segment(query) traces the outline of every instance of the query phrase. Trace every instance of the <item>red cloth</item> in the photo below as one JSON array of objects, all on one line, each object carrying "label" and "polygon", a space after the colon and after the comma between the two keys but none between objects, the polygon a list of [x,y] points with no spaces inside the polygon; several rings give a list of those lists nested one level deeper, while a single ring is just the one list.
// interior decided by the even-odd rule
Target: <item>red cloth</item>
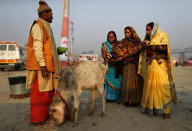
[{"label": "red cloth", "polygon": [[36,79],[35,77],[34,83],[32,87],[30,100],[31,104],[31,121],[32,123],[43,122],[47,120],[49,113],[49,107],[53,99],[54,95],[54,91],[40,92],[39,93],[38,80],[38,74],[36,74]]}]

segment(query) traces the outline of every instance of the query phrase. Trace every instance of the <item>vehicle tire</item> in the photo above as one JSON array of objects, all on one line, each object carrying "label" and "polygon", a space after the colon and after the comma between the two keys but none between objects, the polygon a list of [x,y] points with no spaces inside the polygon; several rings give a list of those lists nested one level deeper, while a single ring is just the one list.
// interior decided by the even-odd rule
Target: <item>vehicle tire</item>
[{"label": "vehicle tire", "polygon": [[17,70],[21,68],[22,67],[21,64],[15,64],[15,69]]},{"label": "vehicle tire", "polygon": [[26,68],[25,64],[23,62],[21,66],[22,70],[25,70]]}]

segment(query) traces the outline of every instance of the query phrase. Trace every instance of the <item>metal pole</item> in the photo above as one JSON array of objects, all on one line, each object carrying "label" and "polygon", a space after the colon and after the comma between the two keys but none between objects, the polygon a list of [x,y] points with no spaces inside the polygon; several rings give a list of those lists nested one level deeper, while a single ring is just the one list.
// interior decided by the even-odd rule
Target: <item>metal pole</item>
[{"label": "metal pole", "polygon": [[73,62],[74,57],[73,44],[73,39],[74,41],[73,34],[74,28],[74,24],[71,20],[70,23],[72,25],[71,30],[71,45],[70,56],[69,61],[70,59],[70,64],[74,63]]},{"label": "metal pole", "polygon": [[73,36],[74,26],[73,27],[74,24],[71,20],[70,22],[72,26],[71,31],[71,53],[73,53],[73,40],[74,40]]}]

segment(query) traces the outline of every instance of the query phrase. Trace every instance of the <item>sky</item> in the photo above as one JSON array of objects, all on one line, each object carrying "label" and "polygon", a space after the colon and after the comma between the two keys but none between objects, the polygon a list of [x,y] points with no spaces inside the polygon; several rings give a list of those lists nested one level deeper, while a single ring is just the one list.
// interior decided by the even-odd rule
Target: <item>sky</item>
[{"label": "sky", "polygon": [[[192,4],[192,0],[71,0],[70,5],[70,20],[73,21],[75,30],[74,31],[74,50],[76,54],[80,53],[84,51],[94,50],[94,52],[100,54],[101,50],[101,44],[106,41],[107,33],[112,30],[116,32],[118,40],[124,39],[124,31],[123,31],[126,26],[133,26],[142,41],[145,35],[145,28],[146,24],[153,21],[159,24],[161,29],[169,35],[172,49],[179,48],[183,48],[192,47],[192,14],[191,16],[192,10],[191,6]],[[15,41],[26,44],[27,42],[30,28],[34,20],[38,18],[37,12],[38,4],[38,0],[0,0],[0,41]],[[58,47],[61,40],[62,16],[63,17],[64,0],[45,0],[52,9],[53,11],[53,21],[51,25],[55,38]]]}]

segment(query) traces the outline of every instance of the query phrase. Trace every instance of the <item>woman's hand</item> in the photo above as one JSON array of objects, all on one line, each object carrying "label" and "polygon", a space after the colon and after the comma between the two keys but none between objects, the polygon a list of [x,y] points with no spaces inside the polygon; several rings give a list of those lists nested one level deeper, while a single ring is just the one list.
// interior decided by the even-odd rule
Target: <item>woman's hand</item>
[{"label": "woman's hand", "polygon": [[123,60],[123,57],[119,57],[115,58],[115,61],[119,61]]},{"label": "woman's hand", "polygon": [[142,46],[145,48],[148,48],[149,44],[150,46],[151,41],[145,40],[142,42]]}]

